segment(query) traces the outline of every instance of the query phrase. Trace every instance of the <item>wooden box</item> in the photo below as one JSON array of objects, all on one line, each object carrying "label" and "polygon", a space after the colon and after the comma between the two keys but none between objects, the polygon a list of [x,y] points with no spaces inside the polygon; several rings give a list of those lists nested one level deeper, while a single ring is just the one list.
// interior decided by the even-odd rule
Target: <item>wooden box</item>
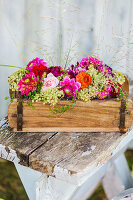
[{"label": "wooden box", "polygon": [[[126,108],[125,103],[127,103],[123,100],[121,101],[116,101],[116,99],[96,100],[92,100],[91,102],[85,103],[77,100],[75,107],[71,108],[65,112],[60,114],[48,116],[50,115],[49,105],[45,105],[41,102],[37,103],[32,103],[35,108],[34,111],[31,107],[30,108],[25,100],[22,106],[20,102],[18,107],[16,98],[9,106],[8,113],[8,117],[10,126],[14,131],[31,132],[126,132],[131,125],[133,121],[133,103],[129,100]],[[58,105],[60,107],[64,105],[67,105],[71,102],[67,101],[60,101]]]},{"label": "wooden box", "polygon": [[[18,97],[14,91],[14,96],[17,98],[9,105],[8,112],[8,118],[10,126],[14,131],[27,132],[113,132],[127,132],[128,128],[132,125],[133,121],[133,104],[131,100],[129,100],[127,106],[125,100],[118,101],[117,102],[115,98],[102,100],[93,100],[87,103],[80,101],[76,101],[76,105],[72,108],[63,113],[49,116],[51,113],[49,109],[49,105],[45,105],[41,102],[31,104],[36,108],[34,110],[28,106],[28,103],[25,99],[23,102],[23,106],[21,102],[17,105]],[[129,84],[127,79],[125,76],[125,82],[123,88],[126,93],[128,98],[129,90]],[[59,107],[71,104],[70,101],[60,101],[57,106]],[[10,95],[11,97],[13,92],[10,89]]]}]

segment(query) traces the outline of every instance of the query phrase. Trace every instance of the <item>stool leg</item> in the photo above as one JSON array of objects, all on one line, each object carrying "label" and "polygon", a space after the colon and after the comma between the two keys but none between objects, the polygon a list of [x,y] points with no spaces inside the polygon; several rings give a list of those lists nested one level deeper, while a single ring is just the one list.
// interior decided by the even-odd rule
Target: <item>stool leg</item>
[{"label": "stool leg", "polygon": [[131,173],[128,166],[127,161],[124,154],[121,154],[114,162],[115,165],[120,177],[121,177],[122,182],[126,190],[127,189],[132,188],[133,186],[133,180],[131,174]]},{"label": "stool leg", "polygon": [[24,166],[20,165],[16,163],[14,163],[15,166],[22,182],[26,191],[27,194],[30,200],[36,200],[36,182],[42,175],[43,174],[39,172]]},{"label": "stool leg", "polygon": [[117,195],[125,189],[127,189],[133,187],[133,179],[132,179],[130,171],[126,160],[124,154],[121,154],[118,158],[109,164],[108,168],[104,177],[102,180],[102,184],[105,192],[109,200],[110,199]]}]

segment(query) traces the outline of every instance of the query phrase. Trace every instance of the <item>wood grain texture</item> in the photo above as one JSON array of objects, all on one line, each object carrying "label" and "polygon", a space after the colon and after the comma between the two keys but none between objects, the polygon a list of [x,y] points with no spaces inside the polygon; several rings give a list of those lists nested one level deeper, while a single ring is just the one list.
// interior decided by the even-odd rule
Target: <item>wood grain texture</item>
[{"label": "wood grain texture", "polygon": [[10,153],[10,149],[15,150],[17,155],[20,160],[20,164],[27,165],[28,167],[29,158],[28,158],[30,154],[34,151],[40,146],[46,142],[49,138],[55,134],[56,133],[46,133],[44,134],[40,133],[36,134],[35,132],[29,133],[25,133],[21,134],[16,132],[13,132],[9,126],[8,120],[6,119],[5,118],[4,123],[0,128],[0,145],[3,145],[8,153]]},{"label": "wood grain texture", "polygon": [[124,136],[119,133],[83,133],[57,133],[53,138],[43,145],[29,156],[29,167],[53,176],[54,174],[54,167],[56,166],[68,170],[70,174],[74,174],[83,171],[87,168],[94,166],[95,167],[106,162],[106,161],[110,159],[113,151],[120,142]]},{"label": "wood grain texture", "polygon": [[[95,167],[104,163],[111,158],[113,152],[116,147],[125,136],[126,134],[121,135],[120,133],[116,133],[112,132],[104,133],[103,132],[99,133],[72,133],[71,132],[67,133],[37,133],[39,134],[33,133],[22,133],[12,132],[11,128],[9,127],[8,120],[4,119],[0,126],[0,157],[2,157],[1,150],[1,146],[4,147],[7,156],[10,155],[10,151],[16,152],[17,156],[17,161],[19,158],[19,163],[23,165],[29,166],[29,167],[38,171],[46,173],[47,175],[56,176],[55,167],[58,168],[65,169],[71,174],[75,174],[94,166]],[[13,162],[15,161],[12,159],[8,159]],[[9,157],[3,157],[6,159]]]},{"label": "wood grain texture", "polygon": [[[95,100],[85,103],[77,100],[75,107],[72,108],[63,113],[55,115],[51,115],[51,113],[49,109],[49,105],[45,105],[40,102],[31,104],[35,107],[34,111],[31,107],[29,107],[26,101],[24,101],[23,106],[23,127],[22,132],[59,132],[111,132],[111,131],[115,132],[119,132],[120,117],[120,113],[121,101],[118,102],[114,99],[110,99],[106,100]],[[14,100],[13,103],[10,103],[8,111],[8,117],[10,125],[16,132],[17,130],[17,109],[16,100]],[[130,111],[130,115],[126,115],[125,120],[126,125],[124,131],[126,132],[131,125],[133,120],[133,105],[131,101],[129,101],[126,109]],[[56,107],[61,107],[61,106],[70,104],[70,101],[60,101]]]}]

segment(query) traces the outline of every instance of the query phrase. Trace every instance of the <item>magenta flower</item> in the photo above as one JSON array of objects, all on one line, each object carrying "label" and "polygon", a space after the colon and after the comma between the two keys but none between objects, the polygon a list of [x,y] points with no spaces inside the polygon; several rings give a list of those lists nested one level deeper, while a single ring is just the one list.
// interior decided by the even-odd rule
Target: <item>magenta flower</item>
[{"label": "magenta flower", "polygon": [[112,68],[105,64],[106,65],[103,65],[104,76],[108,78],[111,76],[112,77],[113,77]]},{"label": "magenta flower", "polygon": [[67,75],[64,79],[64,81],[60,81],[60,85],[63,87],[61,89],[64,91],[65,97],[71,97],[76,98],[76,94],[79,90],[81,86],[82,85],[78,82],[77,81],[76,83],[74,78],[72,79],[70,79]]},{"label": "magenta flower", "polygon": [[81,72],[85,71],[85,69],[81,67],[81,66],[77,61],[77,65],[73,66],[75,65],[71,65],[67,70],[67,74],[68,73],[71,79],[74,78],[76,78],[77,74]]},{"label": "magenta flower", "polygon": [[103,61],[100,60],[99,57],[95,56],[91,56],[89,57],[83,58],[80,63],[80,65],[86,69],[87,71],[89,69],[89,65],[92,64],[93,64],[94,68],[98,70],[100,72],[104,71],[103,70]]},{"label": "magenta flower", "polygon": [[83,57],[80,63],[80,65],[86,69],[88,68],[89,64],[89,60],[88,56],[84,58]]},{"label": "magenta flower", "polygon": [[110,96],[112,92],[112,90],[113,90],[111,86],[109,86],[107,87],[103,90],[99,92],[95,93],[97,94],[97,98],[100,99],[104,99]]},{"label": "magenta flower", "polygon": [[49,73],[51,73],[56,77],[60,76],[65,73],[61,70],[61,66],[53,66],[49,68]]},{"label": "magenta flower", "polygon": [[48,64],[47,63],[42,60],[44,59],[41,59],[37,57],[37,58],[34,59],[27,64],[26,70],[30,72],[35,66],[41,66],[39,65],[43,66],[42,65],[47,68],[48,68]]},{"label": "magenta flower", "polygon": [[34,92],[32,91],[36,90],[37,83],[37,79],[35,75],[33,74],[35,73],[30,72],[29,74],[25,74],[27,75],[21,79],[18,84],[19,86],[18,90],[21,92],[21,95],[25,95],[28,96],[29,94],[29,92]]}]

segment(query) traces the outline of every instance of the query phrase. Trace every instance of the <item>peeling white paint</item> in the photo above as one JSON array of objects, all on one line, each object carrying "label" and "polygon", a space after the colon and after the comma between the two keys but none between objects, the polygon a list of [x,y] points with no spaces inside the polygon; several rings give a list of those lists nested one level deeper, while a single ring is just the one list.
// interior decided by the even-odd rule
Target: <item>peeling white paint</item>
[{"label": "peeling white paint", "polygon": [[74,192],[77,186],[70,183],[66,181],[63,181],[63,180],[48,176],[44,174],[43,174],[36,183],[36,200],[68,200],[70,197]]},{"label": "peeling white paint", "polygon": [[[93,145],[89,148],[88,149],[88,150],[84,152],[83,152],[81,156],[87,156],[91,154],[92,152],[96,147],[97,146]],[[90,149],[92,150],[89,150]]]},{"label": "peeling white paint", "polygon": [[71,136],[71,138],[75,139],[79,138],[79,136]]},{"label": "peeling white paint", "polygon": [[92,145],[91,148],[92,152],[96,147],[95,145]]},{"label": "peeling white paint", "polygon": [[9,160],[9,161],[19,163],[20,161],[20,160],[17,156],[17,155],[16,151],[11,149],[11,147],[8,147],[9,151],[9,153],[6,149],[6,146],[5,146],[1,144],[0,145],[0,157],[4,159]]},{"label": "peeling white paint", "polygon": [[85,151],[87,152],[83,152],[81,156],[86,156],[91,154],[91,151]]},{"label": "peeling white paint", "polygon": [[71,183],[75,185],[79,186],[83,183],[84,183],[85,180],[101,167],[99,164],[99,166],[93,165],[86,168],[86,169],[81,172],[74,174],[72,174],[66,169],[61,168],[63,167],[55,166],[53,170],[53,174],[55,177],[56,178],[64,181],[67,182]]},{"label": "peeling white paint", "polygon": [[55,166],[54,169],[53,174],[54,176],[59,178],[60,179],[64,178],[66,176],[70,175],[70,172],[66,169],[64,169],[58,166]]}]

